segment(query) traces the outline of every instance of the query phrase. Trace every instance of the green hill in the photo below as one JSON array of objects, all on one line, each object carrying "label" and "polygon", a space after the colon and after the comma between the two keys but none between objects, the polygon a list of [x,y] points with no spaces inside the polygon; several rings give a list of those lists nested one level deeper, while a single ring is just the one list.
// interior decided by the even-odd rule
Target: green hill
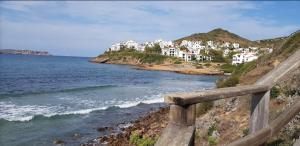
[{"label": "green hill", "polygon": [[215,29],[206,33],[199,33],[193,34],[189,36],[185,37],[175,40],[176,43],[180,43],[183,40],[196,41],[200,41],[206,42],[210,40],[221,43],[227,42],[234,43],[238,43],[242,46],[257,46],[260,44],[237,35],[226,30],[219,28],[217,29]]}]

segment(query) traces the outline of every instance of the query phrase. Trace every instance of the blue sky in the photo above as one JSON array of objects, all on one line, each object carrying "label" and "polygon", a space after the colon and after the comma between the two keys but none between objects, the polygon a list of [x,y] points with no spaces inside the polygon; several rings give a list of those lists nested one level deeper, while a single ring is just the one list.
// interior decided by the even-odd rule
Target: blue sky
[{"label": "blue sky", "polygon": [[0,3],[0,49],[22,49],[45,50],[55,55],[76,56],[96,56],[103,52],[112,44],[117,42],[131,39],[139,42],[148,41],[152,41],[156,39],[174,40],[194,33],[205,32],[209,31],[215,28],[224,28],[243,37],[253,40],[283,36],[300,29],[300,2],[256,1],[214,1],[210,2],[202,1],[199,2],[195,1],[186,2],[180,1],[164,1],[148,2],[144,1],[136,2],[118,2],[100,1],[96,2],[68,1],[52,1],[48,2],[44,1],[5,1]]}]

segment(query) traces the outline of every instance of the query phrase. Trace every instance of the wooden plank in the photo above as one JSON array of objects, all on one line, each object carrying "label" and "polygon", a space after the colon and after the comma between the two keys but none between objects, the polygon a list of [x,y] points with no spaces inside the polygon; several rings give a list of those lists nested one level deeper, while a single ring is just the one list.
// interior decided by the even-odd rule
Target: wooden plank
[{"label": "wooden plank", "polygon": [[170,105],[170,112],[169,116],[170,122],[177,125],[190,126],[195,124],[196,114],[196,109],[195,105],[184,106],[174,105]]},{"label": "wooden plank", "polygon": [[280,114],[278,118],[277,118],[268,126],[264,128],[259,130],[254,133],[247,135],[247,136],[237,140],[227,146],[249,146],[247,145],[255,146],[263,144],[265,142],[271,137],[275,135],[293,118],[300,112],[300,101],[299,101],[293,105],[288,109],[281,114]]},{"label": "wooden plank", "polygon": [[232,87],[215,89],[202,91],[186,93],[181,93],[167,94],[164,99],[166,103],[173,104],[182,105],[182,106],[194,104],[207,101],[211,101],[221,99],[239,96],[256,93],[263,92],[269,90],[269,86],[263,85],[243,85],[245,86]]},{"label": "wooden plank", "polygon": [[244,137],[239,139],[228,145],[229,146],[258,146],[262,144],[270,138],[271,134],[271,129],[270,127],[266,127],[268,128],[261,129],[255,133],[250,134]]},{"label": "wooden plank", "polygon": [[272,128],[272,136],[273,136],[279,132],[285,125],[289,123],[289,121],[293,119],[296,115],[300,113],[300,101],[298,101],[285,111],[281,114],[276,119],[270,123],[270,127]]},{"label": "wooden plank", "polygon": [[250,112],[251,111],[250,115],[249,126],[249,131],[250,133],[254,133],[258,131],[263,128],[267,127],[268,126],[269,112],[269,107],[270,91],[266,92],[264,92],[253,94],[251,102]]},{"label": "wooden plank", "polygon": [[185,126],[169,123],[167,127],[164,130],[161,136],[157,142],[156,142],[155,146],[193,146],[194,144],[194,139],[195,127],[193,126]]}]

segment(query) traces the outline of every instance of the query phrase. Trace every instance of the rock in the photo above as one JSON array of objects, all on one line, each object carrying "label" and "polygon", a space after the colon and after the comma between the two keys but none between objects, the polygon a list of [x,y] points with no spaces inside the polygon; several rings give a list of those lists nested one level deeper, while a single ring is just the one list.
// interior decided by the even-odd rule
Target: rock
[{"label": "rock", "polygon": [[64,145],[66,143],[62,140],[56,139],[58,140],[54,140],[53,143],[53,144],[58,145]]},{"label": "rock", "polygon": [[220,135],[218,131],[213,131],[212,133],[212,137],[216,139],[217,139],[221,136]]},{"label": "rock", "polygon": [[78,139],[76,138],[80,138],[82,136],[78,133],[74,133],[72,137]]}]

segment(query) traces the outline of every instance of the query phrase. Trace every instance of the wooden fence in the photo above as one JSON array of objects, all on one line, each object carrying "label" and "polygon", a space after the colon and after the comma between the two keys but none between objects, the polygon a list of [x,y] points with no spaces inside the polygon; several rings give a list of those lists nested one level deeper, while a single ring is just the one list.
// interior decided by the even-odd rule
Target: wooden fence
[{"label": "wooden fence", "polygon": [[249,85],[233,87],[191,92],[187,93],[179,93],[169,94],[165,96],[165,102],[170,105],[169,122],[168,126],[164,130],[161,136],[155,145],[158,146],[189,146],[194,144],[196,111],[196,104],[202,102],[211,101],[245,95],[252,95],[250,110],[249,130],[250,134],[228,145],[231,146],[255,146],[264,144],[269,138],[273,136],[296,115],[300,113],[300,101],[297,102],[269,124],[269,111],[270,89],[289,72],[300,66],[300,49],[286,60],[277,67],[261,78],[253,85]]}]

